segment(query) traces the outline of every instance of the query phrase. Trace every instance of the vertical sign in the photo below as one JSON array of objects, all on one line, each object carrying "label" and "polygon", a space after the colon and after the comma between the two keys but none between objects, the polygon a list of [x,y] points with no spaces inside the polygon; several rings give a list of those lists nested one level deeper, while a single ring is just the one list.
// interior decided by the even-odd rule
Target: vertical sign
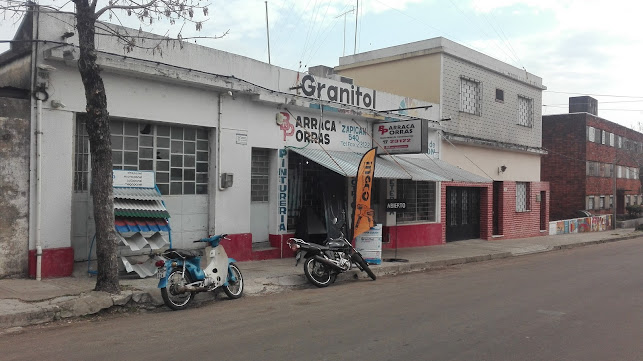
[{"label": "vertical sign", "polygon": [[376,148],[373,148],[365,153],[360,162],[356,176],[355,202],[353,229],[353,239],[362,233],[367,231],[375,225],[374,220],[374,212],[371,208],[371,195],[374,177]]},{"label": "vertical sign", "polygon": [[287,208],[288,178],[287,153],[287,149],[279,149],[278,152],[279,156],[278,163],[279,166],[278,171],[278,185],[279,189],[278,196],[279,201],[278,202],[279,212],[278,210],[279,220],[278,218],[279,230],[281,232],[287,232]]}]

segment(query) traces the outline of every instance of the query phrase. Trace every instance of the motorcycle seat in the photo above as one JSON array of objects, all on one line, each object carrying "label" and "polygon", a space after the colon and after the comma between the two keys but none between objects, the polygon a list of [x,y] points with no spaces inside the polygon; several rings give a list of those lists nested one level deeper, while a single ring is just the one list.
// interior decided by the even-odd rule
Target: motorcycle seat
[{"label": "motorcycle seat", "polygon": [[332,249],[337,248],[343,248],[345,245],[346,244],[342,241],[331,240],[326,243],[326,245],[327,247]]},{"label": "motorcycle seat", "polygon": [[200,252],[197,250],[188,250],[172,249],[168,249],[165,253],[164,251],[164,256],[170,259],[177,259],[181,258],[190,259],[195,258],[200,256]]}]

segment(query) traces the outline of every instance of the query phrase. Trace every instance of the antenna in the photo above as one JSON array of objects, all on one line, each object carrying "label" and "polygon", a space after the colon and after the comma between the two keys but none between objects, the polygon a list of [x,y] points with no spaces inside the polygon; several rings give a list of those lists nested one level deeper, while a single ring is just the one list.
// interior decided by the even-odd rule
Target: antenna
[{"label": "antenna", "polygon": [[355,37],[354,50],[354,54],[356,54],[357,42],[357,37],[358,23],[359,5],[359,0],[356,0],[356,11],[355,32]]},{"label": "antenna", "polygon": [[346,15],[349,13],[354,12],[355,9],[354,8],[352,9],[347,11],[335,17],[336,18],[340,18],[338,17],[344,16],[344,27],[343,46],[343,55],[341,56],[345,56],[346,35]]},{"label": "antenna", "polygon": [[268,5],[267,0],[265,1],[266,15],[266,24],[267,34],[268,52],[268,63],[271,64],[270,55],[270,48],[269,31],[268,12]]}]

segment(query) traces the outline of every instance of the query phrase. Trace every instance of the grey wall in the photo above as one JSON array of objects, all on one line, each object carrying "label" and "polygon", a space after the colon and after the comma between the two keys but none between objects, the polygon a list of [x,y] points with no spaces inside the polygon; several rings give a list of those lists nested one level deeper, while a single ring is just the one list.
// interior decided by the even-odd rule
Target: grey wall
[{"label": "grey wall", "polygon": [[0,98],[0,278],[24,276],[28,276],[29,198],[29,172],[30,118],[30,100],[4,98]]}]

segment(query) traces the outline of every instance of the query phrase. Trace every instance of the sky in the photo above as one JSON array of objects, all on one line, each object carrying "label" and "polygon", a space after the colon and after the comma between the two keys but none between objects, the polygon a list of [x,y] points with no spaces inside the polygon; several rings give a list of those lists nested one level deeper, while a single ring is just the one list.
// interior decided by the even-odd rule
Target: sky
[{"label": "sky", "polygon": [[[643,48],[640,14],[643,10],[643,2],[630,0],[616,0],[609,2],[598,0],[315,0],[267,0],[271,63],[288,69],[303,70],[315,65],[338,66],[339,57],[441,36],[541,77],[547,89],[543,93],[543,115],[567,113],[569,96],[589,95],[597,99],[600,117],[643,132],[643,89],[636,84],[643,84],[643,73],[636,71]],[[268,62],[268,47],[266,23],[266,2],[262,0],[211,0],[207,17],[201,30],[197,32],[193,23],[184,26],[182,36],[218,37],[227,32],[223,38],[196,40],[198,44]],[[0,40],[10,40],[17,29],[16,21],[6,14],[0,17]],[[177,26],[171,27],[164,23],[141,26],[145,31],[176,36]],[[125,26],[139,28],[140,24],[136,19],[120,13],[119,18]],[[70,4],[65,0],[41,0],[41,4],[50,3],[55,5]],[[8,48],[7,43],[0,43],[0,52]],[[0,0],[1,5],[8,0]]]}]

